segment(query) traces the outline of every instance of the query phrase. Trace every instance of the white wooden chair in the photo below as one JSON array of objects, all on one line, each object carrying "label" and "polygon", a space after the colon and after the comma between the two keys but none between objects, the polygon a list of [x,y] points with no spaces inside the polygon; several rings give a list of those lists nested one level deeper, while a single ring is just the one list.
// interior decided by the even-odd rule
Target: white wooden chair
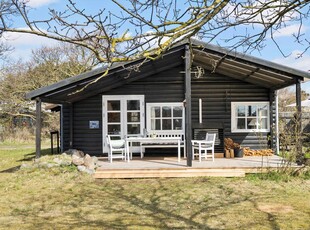
[{"label": "white wooden chair", "polygon": [[126,150],[125,141],[121,139],[117,140],[111,140],[111,139],[110,135],[107,135],[107,138],[106,138],[109,150],[108,151],[108,160],[111,164],[114,158],[115,159],[121,159],[126,160]]},{"label": "white wooden chair", "polygon": [[[201,162],[201,158],[204,157],[206,160],[208,156],[211,156],[213,161],[214,161],[214,148],[215,144],[216,134],[208,134],[207,132],[206,137],[206,139],[204,140],[192,140],[192,152],[193,158],[198,155],[199,157],[199,162]],[[198,153],[195,153],[195,150],[198,150]],[[211,151],[211,153],[208,153],[208,151]]]}]

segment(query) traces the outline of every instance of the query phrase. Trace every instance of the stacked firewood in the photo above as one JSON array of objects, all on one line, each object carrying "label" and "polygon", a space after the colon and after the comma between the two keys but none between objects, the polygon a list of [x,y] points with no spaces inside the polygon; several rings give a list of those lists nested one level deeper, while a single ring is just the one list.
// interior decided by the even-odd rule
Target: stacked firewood
[{"label": "stacked firewood", "polygon": [[248,147],[244,147],[243,150],[244,155],[247,156],[272,156],[273,154],[273,150],[271,149],[265,149],[257,150],[253,150]]}]

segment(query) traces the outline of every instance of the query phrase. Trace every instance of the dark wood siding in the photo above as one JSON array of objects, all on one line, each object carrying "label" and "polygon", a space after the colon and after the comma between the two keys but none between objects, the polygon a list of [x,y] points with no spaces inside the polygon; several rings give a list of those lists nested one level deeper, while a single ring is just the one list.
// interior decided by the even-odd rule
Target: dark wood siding
[{"label": "dark wood siding", "polygon": [[61,133],[63,136],[61,137],[61,141],[64,143],[61,143],[62,149],[64,151],[68,150],[70,147],[70,125],[69,121],[70,115],[70,109],[68,104],[64,104],[63,106],[62,104],[62,128]]},{"label": "dark wood siding", "polygon": [[[80,101],[73,104],[73,148],[81,150],[91,155],[96,155],[102,153],[102,97],[99,95],[92,97]],[[99,129],[89,129],[89,121],[99,121]]]},{"label": "dark wood siding", "polygon": [[[154,102],[182,102],[184,99],[184,91],[183,74],[179,73],[184,69],[180,66],[171,69],[167,71],[152,75],[146,78],[142,79],[136,81],[111,90],[102,94],[99,94],[90,98],[82,100],[73,104],[73,148],[79,149],[89,154],[94,155],[102,154],[102,95],[145,95],[145,103]],[[70,134],[69,119],[69,107],[64,106],[64,148],[65,150],[69,148],[69,138]],[[100,129],[89,129],[89,120],[100,120]]]},{"label": "dark wood siding", "polygon": [[[241,143],[242,146],[247,146],[255,149],[267,147],[267,133],[231,133],[231,102],[261,101],[265,101],[269,102],[269,90],[261,87],[218,74],[206,73],[202,78],[192,78],[192,115],[193,127],[208,128],[213,128],[224,129],[224,137],[230,137],[236,142]],[[201,97],[203,106],[203,124],[199,125],[199,107],[198,109],[199,99]]]},{"label": "dark wood siding", "polygon": [[[267,133],[263,133],[259,135],[252,133],[231,133],[231,102],[254,101],[269,101],[270,93],[268,89],[218,74],[206,73],[202,78],[192,78],[192,124],[193,128],[208,129],[214,129],[218,128],[223,135],[222,139],[225,137],[229,137],[244,146],[248,146],[255,149],[267,147]],[[80,149],[92,155],[102,154],[102,95],[145,95],[145,103],[166,102],[181,102],[185,99],[184,90],[184,66],[180,61],[180,65],[164,71],[125,84],[121,86],[80,101],[73,103],[73,148]],[[69,144],[69,109],[64,105],[64,149],[68,148]],[[198,125],[198,101],[200,97],[203,101],[203,124]],[[89,120],[99,120],[100,124],[99,129],[89,129]],[[223,148],[223,143],[220,143],[219,147]],[[221,151],[220,148],[215,151]]]},{"label": "dark wood siding", "polygon": [[103,94],[107,95],[145,95],[145,103],[166,102],[182,102],[184,99],[184,73],[180,73],[184,70],[182,65],[179,66],[172,68],[169,70],[156,74],[152,75],[148,77],[122,86],[123,87],[116,88]]}]

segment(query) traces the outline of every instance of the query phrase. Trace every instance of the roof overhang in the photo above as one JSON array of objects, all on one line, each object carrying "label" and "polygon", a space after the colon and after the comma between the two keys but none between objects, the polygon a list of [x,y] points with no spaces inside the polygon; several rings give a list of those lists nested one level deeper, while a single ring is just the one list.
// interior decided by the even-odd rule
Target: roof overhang
[{"label": "roof overhang", "polygon": [[[184,63],[184,47],[190,43],[186,40],[179,43],[160,58],[154,61],[142,59],[126,63],[116,64],[109,69],[109,73],[103,77],[103,73],[108,69],[103,67],[69,78],[48,86],[30,92],[25,96],[29,99],[41,98],[42,102],[47,102],[59,104],[71,103],[112,89],[137,80],[169,69]],[[213,73],[223,74],[232,78],[274,90],[280,89],[291,85],[306,78],[310,78],[310,73],[304,72],[268,61],[251,56],[236,52],[232,52],[223,48],[192,39],[190,44],[193,52],[193,65],[201,67]],[[135,65],[140,66],[138,71],[133,71],[131,67]]]},{"label": "roof overhang", "polygon": [[[178,46],[172,49],[160,58],[154,61],[142,59],[136,61],[114,65],[108,70],[108,74],[104,75],[107,69],[106,67],[101,67],[85,73],[66,79],[56,83],[30,92],[26,94],[26,98],[34,100],[32,99],[40,98],[42,102],[58,104],[63,104],[75,102],[95,95],[99,93],[103,93],[121,86],[169,69],[181,65],[184,61],[183,57],[184,53],[183,47]],[[140,67],[138,68],[134,68],[135,65]]]},{"label": "roof overhang", "polygon": [[304,80],[304,78],[310,78],[310,73],[298,70],[272,62],[251,56],[236,52],[230,52],[226,49],[216,46],[196,41],[196,46],[193,50],[194,57],[193,60],[193,64],[200,66],[212,72],[221,74],[243,81],[263,87],[275,90],[280,89],[295,84],[297,80]]}]

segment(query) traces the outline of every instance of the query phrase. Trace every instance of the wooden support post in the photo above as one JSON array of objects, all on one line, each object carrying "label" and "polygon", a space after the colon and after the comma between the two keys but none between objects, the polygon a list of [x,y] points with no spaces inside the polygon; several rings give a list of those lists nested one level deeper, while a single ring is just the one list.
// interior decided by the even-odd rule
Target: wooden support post
[{"label": "wooden support post", "polygon": [[273,90],[270,90],[269,95],[270,112],[269,116],[270,130],[270,136],[268,141],[270,145],[269,147],[274,150],[275,137],[274,133],[275,123],[274,117],[275,118],[274,114],[275,108],[275,94]]},{"label": "wooden support post", "polygon": [[58,130],[56,134],[57,142],[57,153],[60,153],[60,149],[59,140],[59,134]]},{"label": "wooden support post", "polygon": [[36,131],[36,158],[39,158],[41,155],[41,131],[42,127],[41,122],[42,122],[41,113],[41,105],[42,103],[40,98],[36,98]]},{"label": "wooden support post", "polygon": [[192,165],[192,153],[191,142],[192,138],[191,111],[191,55],[190,50],[188,45],[186,45],[185,48],[185,97],[186,101],[185,114],[185,130],[186,144],[187,162],[187,166],[191,167]]},{"label": "wooden support post", "polygon": [[279,100],[278,91],[275,91],[275,100],[276,112],[275,110],[276,116],[275,127],[276,143],[276,154],[279,155],[280,151],[280,146],[279,129]]},{"label": "wooden support post", "polygon": [[302,143],[302,122],[301,103],[301,81],[302,80],[298,79],[296,81],[296,131],[295,129],[296,135],[296,152],[297,150],[296,162],[301,164],[303,162]]}]

